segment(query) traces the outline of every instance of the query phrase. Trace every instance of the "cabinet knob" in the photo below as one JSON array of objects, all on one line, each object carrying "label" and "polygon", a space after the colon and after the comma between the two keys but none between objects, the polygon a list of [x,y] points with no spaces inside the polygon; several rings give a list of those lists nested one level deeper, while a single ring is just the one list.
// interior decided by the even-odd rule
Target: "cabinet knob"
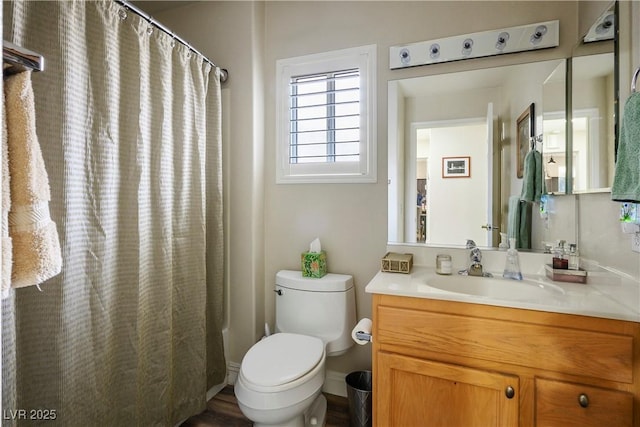
[{"label": "cabinet knob", "polygon": [[578,396],[578,401],[581,407],[586,408],[587,408],[589,404],[589,400],[587,395],[583,393]]},{"label": "cabinet knob", "polygon": [[507,386],[505,390],[505,394],[508,399],[512,399],[515,395],[515,391],[513,387],[511,386]]}]

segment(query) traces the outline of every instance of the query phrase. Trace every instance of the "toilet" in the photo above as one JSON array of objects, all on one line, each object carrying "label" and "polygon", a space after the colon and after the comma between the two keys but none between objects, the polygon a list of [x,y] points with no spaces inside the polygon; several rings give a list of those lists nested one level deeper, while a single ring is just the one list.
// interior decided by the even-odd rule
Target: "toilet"
[{"label": "toilet", "polygon": [[343,355],[353,344],[350,331],[356,324],[355,293],[352,276],[330,273],[320,278],[305,278],[300,271],[283,270],[276,274],[275,288],[276,296],[276,333],[266,337],[251,347],[243,358],[234,389],[238,404],[243,414],[257,426],[281,426],[286,427],[324,426],[327,403],[321,392],[325,377],[325,357]]}]

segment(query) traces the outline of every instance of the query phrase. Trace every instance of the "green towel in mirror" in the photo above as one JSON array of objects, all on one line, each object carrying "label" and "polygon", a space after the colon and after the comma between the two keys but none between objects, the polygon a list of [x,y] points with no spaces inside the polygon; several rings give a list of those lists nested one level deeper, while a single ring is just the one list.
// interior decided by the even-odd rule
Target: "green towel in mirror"
[{"label": "green towel in mirror", "polygon": [[532,211],[532,205],[530,202],[522,201],[519,196],[510,196],[508,203],[508,212],[507,233],[508,239],[515,238],[516,240],[516,245],[517,249],[531,249]]},{"label": "green towel in mirror", "polygon": [[543,176],[543,163],[542,154],[535,149],[528,152],[524,160],[523,184],[520,199],[529,202],[540,202],[541,195],[545,193],[545,186]]}]

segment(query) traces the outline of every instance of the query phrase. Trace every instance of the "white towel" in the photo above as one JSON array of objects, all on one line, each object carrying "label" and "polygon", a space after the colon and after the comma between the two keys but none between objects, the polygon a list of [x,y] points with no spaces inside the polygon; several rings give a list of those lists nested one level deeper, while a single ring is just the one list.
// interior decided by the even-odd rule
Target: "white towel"
[{"label": "white towel", "polygon": [[13,250],[13,262],[11,286],[15,288],[39,284],[60,273],[62,266],[61,250],[56,226],[49,216],[48,203],[50,199],[49,183],[36,132],[34,100],[30,70],[7,77],[5,81],[5,97],[11,201],[11,209],[9,213],[9,234],[12,240]]},{"label": "white towel", "polygon": [[5,103],[3,91],[2,96],[2,127],[0,130],[2,134],[1,159],[1,172],[2,176],[1,199],[2,206],[0,248],[1,252],[1,295],[2,299],[6,298],[9,294],[11,283],[12,261],[12,249],[11,238],[9,234],[8,216],[11,204],[10,195],[10,179],[8,161],[8,153]]}]

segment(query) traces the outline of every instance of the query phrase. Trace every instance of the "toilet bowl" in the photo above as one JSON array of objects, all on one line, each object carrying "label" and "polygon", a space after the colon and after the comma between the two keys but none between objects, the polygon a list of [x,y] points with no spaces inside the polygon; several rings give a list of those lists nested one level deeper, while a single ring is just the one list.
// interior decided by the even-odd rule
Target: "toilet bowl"
[{"label": "toilet bowl", "polygon": [[324,343],[318,338],[303,335],[286,333],[277,333],[266,338],[254,345],[244,357],[235,387],[235,392],[240,409],[257,426],[269,425],[300,427],[307,425],[323,425],[326,402],[321,394],[325,371],[325,356]]},{"label": "toilet bowl", "polygon": [[305,278],[300,271],[285,271],[276,273],[276,333],[264,338],[249,349],[242,361],[239,374],[234,388],[238,404],[243,414],[257,426],[303,427],[324,425],[326,410],[326,399],[321,393],[325,377],[325,357],[344,354],[353,344],[351,330],[355,324],[355,294],[351,275],[329,274],[321,278]]}]

